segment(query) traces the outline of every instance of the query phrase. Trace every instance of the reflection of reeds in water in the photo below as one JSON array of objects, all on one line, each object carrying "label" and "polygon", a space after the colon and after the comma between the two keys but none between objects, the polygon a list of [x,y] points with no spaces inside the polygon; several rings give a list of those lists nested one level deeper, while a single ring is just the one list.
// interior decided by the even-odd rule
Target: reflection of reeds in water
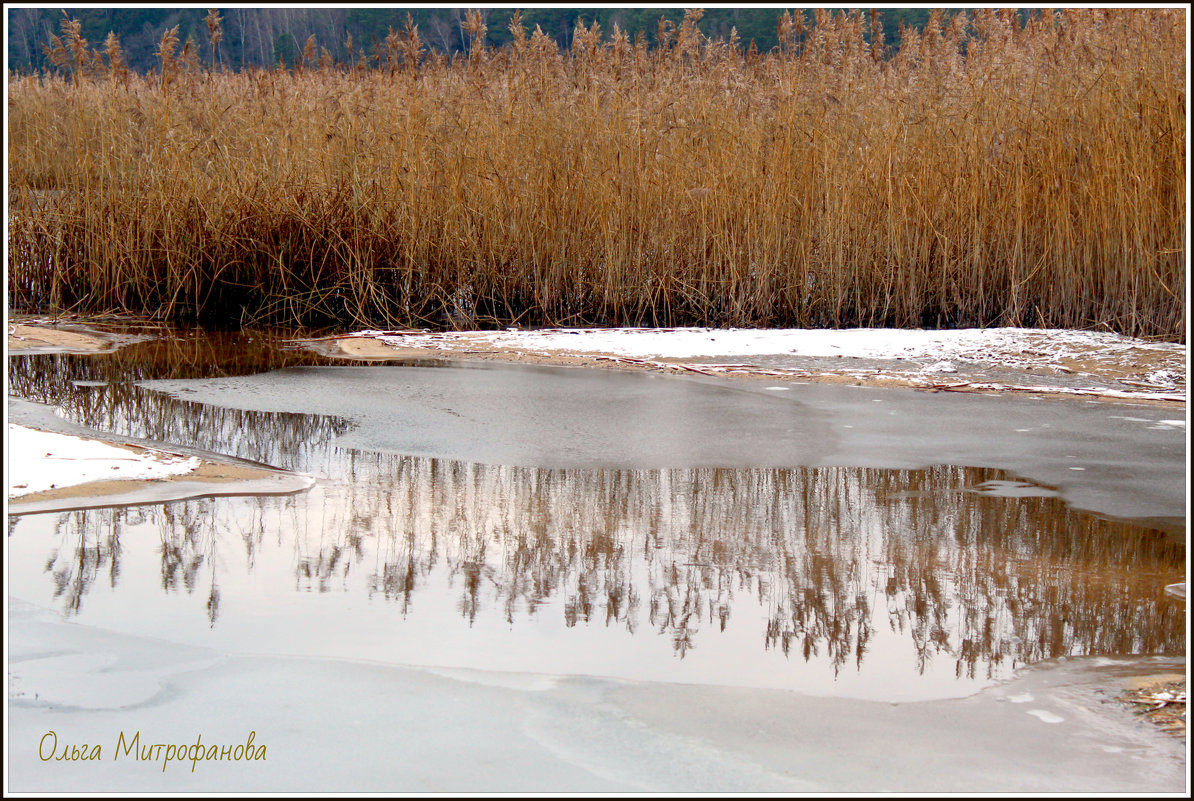
[{"label": "reflection of reeds in water", "polygon": [[170,337],[132,345],[101,358],[64,354],[31,355],[11,358],[7,367],[12,395],[56,406],[65,418],[95,429],[158,441],[179,443],[289,469],[320,470],[317,459],[330,439],[348,429],[348,421],[326,416],[231,409],[186,402],[136,386],[142,380],[206,378],[248,374],[287,367],[320,364],[325,360],[307,352],[282,350],[277,336],[261,332],[232,336],[208,332],[198,337]]},{"label": "reflection of reeds in water", "polygon": [[118,512],[109,516],[105,525],[98,527],[87,526],[84,519],[87,512],[70,512],[60,518],[55,528],[55,538],[59,543],[50,553],[44,565],[44,571],[50,573],[54,584],[53,598],[62,599],[64,612],[77,615],[81,609],[83,598],[91,585],[98,580],[101,570],[106,568],[110,586],[116,587],[120,574],[121,532],[126,515]]},{"label": "reflection of reeds in water", "polygon": [[105,383],[132,382],[151,379],[183,379],[241,375],[286,367],[325,364],[327,360],[309,351],[286,348],[288,333],[280,330],[248,330],[235,332],[142,325],[132,327],[134,333],[144,329],[155,335],[153,339],[126,345],[102,356],[65,354],[31,354],[10,360],[8,367],[10,383],[23,396],[44,398],[48,403],[70,393],[72,382],[83,380]]},{"label": "reflection of reeds in water", "polygon": [[74,615],[81,611],[82,599],[105,570],[111,588],[116,590],[121,576],[122,534],[129,529],[148,525],[157,529],[160,539],[159,555],[160,587],[163,592],[203,596],[205,614],[213,627],[220,614],[221,594],[218,575],[222,565],[219,545],[230,541],[233,533],[244,545],[249,566],[261,541],[261,528],[246,527],[224,507],[207,499],[161,505],[70,511],[59,516],[54,527],[54,545],[44,564],[44,571],[51,574],[55,587],[53,597],[63,599],[63,613]]},{"label": "reflection of reeds in water", "polygon": [[217,533],[211,513],[195,503],[166,504],[162,509],[161,546],[161,585],[164,592],[176,592],[184,589],[188,595],[194,594],[199,585],[201,568],[207,566],[209,578],[205,608],[210,623],[213,627],[219,615],[220,594],[217,582]]},{"label": "reflection of reeds in water", "polygon": [[[645,601],[646,622],[672,640],[681,655],[693,647],[700,627],[725,628],[733,606],[752,596],[769,611],[762,644],[804,657],[861,665],[875,626],[883,624],[911,641],[921,671],[934,658],[954,659],[960,676],[1065,654],[1180,652],[1184,647],[1180,614],[1152,590],[1180,571],[1185,549],[1160,533],[1075,512],[1053,498],[1008,499],[958,491],[998,476],[997,471],[942,467],[927,471],[889,471],[839,468],[794,470],[555,471],[474,465],[408,457],[377,457],[374,480],[361,469],[327,522],[365,542],[378,542],[372,586],[406,605],[441,561],[460,579],[460,612],[473,621],[486,599],[512,623],[520,612],[530,615],[554,598],[563,599],[564,625],[592,622],[635,629]],[[901,489],[926,495],[893,499]]]},{"label": "reflection of reeds in water", "polygon": [[[1068,654],[1167,653],[1184,640],[1171,640],[1180,610],[1152,590],[1183,569],[1184,547],[1148,529],[1100,519],[1064,508],[1055,498],[999,499],[964,492],[943,504],[929,476],[912,472],[888,475],[888,479],[914,491],[929,490],[929,496],[915,496],[884,506],[884,525],[895,530],[934,530],[941,534],[932,540],[886,539],[884,561],[897,568],[886,590],[893,625],[915,632],[920,659],[930,659],[936,639],[952,642],[957,651],[959,672],[973,677],[981,662],[991,667],[1002,661],[1029,662]],[[951,623],[942,618],[943,600],[957,598],[956,620]]]},{"label": "reflection of reeds in water", "polygon": [[[961,490],[1002,475],[994,470],[948,467],[919,471],[830,468],[787,470],[680,469],[659,471],[566,471],[487,466],[411,457],[355,453],[351,481],[300,497],[176,503],[144,512],[163,534],[162,586],[195,591],[200,569],[212,571],[210,606],[215,604],[216,543],[229,536],[243,544],[250,568],[270,539],[291,559],[296,590],[316,592],[364,592],[396,603],[406,615],[416,593],[434,593],[432,576],[448,577],[459,613],[473,625],[490,609],[511,625],[558,603],[564,626],[617,626],[633,632],[644,626],[669,639],[680,657],[734,623],[733,611],[761,607],[765,615],[760,644],[795,658],[862,667],[875,634],[883,628],[908,641],[916,669],[924,672],[934,660],[951,660],[959,676],[988,677],[1003,668],[1063,655],[1185,652],[1182,611],[1157,590],[1184,569],[1184,546],[1155,531],[1072,511],[1055,498],[998,498]],[[64,515],[60,527],[82,543],[76,551],[62,546],[59,585],[70,591],[70,612],[106,560],[115,577],[119,548],[94,548],[115,525],[114,512]]]}]

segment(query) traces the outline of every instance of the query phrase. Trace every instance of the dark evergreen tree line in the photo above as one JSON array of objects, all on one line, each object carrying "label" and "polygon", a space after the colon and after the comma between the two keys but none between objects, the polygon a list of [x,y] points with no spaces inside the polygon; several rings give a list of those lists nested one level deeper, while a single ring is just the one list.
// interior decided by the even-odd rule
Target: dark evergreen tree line
[{"label": "dark evergreen tree line", "polygon": [[[177,25],[180,44],[192,39],[205,64],[213,59],[225,68],[294,66],[313,35],[316,57],[323,53],[342,63],[376,55],[391,29],[401,30],[409,15],[424,41],[436,51],[449,54],[468,49],[469,43],[463,28],[466,8],[217,8],[222,20],[222,38],[213,49],[207,24],[207,8],[88,7],[84,8],[8,8],[9,69],[20,73],[48,69],[53,65],[44,48],[51,45],[51,36],[59,34],[64,12],[81,23],[81,34],[93,48],[102,44],[110,32],[117,35],[129,69],[145,73],[159,67],[155,53],[164,33]],[[522,10],[522,20],[529,32],[538,27],[567,49],[579,20],[589,27],[596,22],[607,36],[616,24],[634,40],[639,34],[653,47],[662,17],[678,25],[684,14],[683,8],[554,8],[532,7]],[[714,38],[728,38],[734,28],[744,47],[753,42],[761,52],[778,46],[777,27],[783,8],[708,8],[698,25],[702,32]],[[879,10],[887,42],[898,47],[900,22],[919,29],[926,23],[930,8]],[[515,8],[481,9],[488,44],[501,47],[512,40],[508,27]],[[804,8],[803,15],[811,23],[814,11]],[[826,9],[834,14],[844,9]]]}]

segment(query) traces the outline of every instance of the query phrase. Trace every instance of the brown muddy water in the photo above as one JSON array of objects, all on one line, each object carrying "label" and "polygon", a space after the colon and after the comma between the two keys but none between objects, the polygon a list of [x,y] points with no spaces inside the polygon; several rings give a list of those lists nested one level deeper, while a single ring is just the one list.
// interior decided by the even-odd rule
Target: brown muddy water
[{"label": "brown muddy water", "polygon": [[[964,696],[1042,660],[1083,655],[1185,655],[1185,608],[1160,588],[1185,579],[1185,544],[1159,529],[1070,509],[1054,490],[994,469],[942,465],[923,470],[850,467],[556,467],[463,461],[349,445],[356,424],[346,416],[257,409],[186,400],[187,383],[329,364],[316,354],[288,349],[275,337],[193,332],[135,344],[109,355],[12,355],[7,366],[12,396],[54,405],[63,419],[99,430],[240,457],[319,477],[312,490],[291,496],[228,497],[9,517],[9,594],[88,625],[238,653],[349,658],[397,664],[792,689],[802,693],[893,701]],[[370,370],[427,370],[437,363],[405,362]],[[344,371],[346,393],[363,375]],[[473,370],[477,383],[502,370]]]}]

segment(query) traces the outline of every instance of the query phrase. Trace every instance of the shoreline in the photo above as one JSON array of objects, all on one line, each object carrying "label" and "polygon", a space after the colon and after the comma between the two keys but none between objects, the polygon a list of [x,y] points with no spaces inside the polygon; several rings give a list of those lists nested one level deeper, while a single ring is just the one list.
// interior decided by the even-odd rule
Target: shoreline
[{"label": "shoreline", "polygon": [[[1125,365],[1104,353],[1093,355],[1078,353],[1060,357],[1044,353],[1037,358],[1016,354],[1023,367],[994,366],[1005,353],[994,352],[988,363],[976,362],[960,367],[949,361],[923,366],[898,356],[866,359],[844,355],[804,357],[794,364],[797,358],[771,354],[746,354],[733,360],[716,361],[675,355],[627,355],[607,346],[571,349],[535,347],[535,336],[580,333],[578,340],[601,329],[514,332],[514,340],[502,332],[385,332],[363,331],[294,342],[329,358],[371,361],[426,359],[453,359],[656,372],[682,375],[687,373],[734,380],[800,383],[848,384],[857,386],[907,388],[921,391],[984,394],[1023,394],[1042,398],[1137,403],[1177,409],[1186,407],[1184,378],[1178,391],[1147,383],[1162,367],[1172,372],[1184,365],[1184,353],[1179,359],[1176,352],[1141,360],[1140,365]],[[650,329],[612,329],[631,337],[639,331],[649,335],[657,333]],[[757,362],[778,361],[781,366],[771,367]],[[668,331],[688,333],[695,329],[672,329]],[[837,333],[855,333],[857,329]]]},{"label": "shoreline", "polygon": [[[152,504],[215,496],[282,495],[305,491],[315,484],[314,478],[222,455],[174,446],[163,447],[155,443],[143,443],[131,438],[112,435],[56,419],[45,405],[9,398],[10,426],[15,401],[21,428],[76,439],[85,444],[97,444],[131,452],[130,458],[188,460],[195,466],[185,472],[168,475],[90,480],[13,495],[11,486],[6,497],[6,511],[9,516],[72,511],[82,509]],[[50,457],[48,453],[25,467],[34,473]],[[14,466],[10,450],[9,479],[20,469]]]},{"label": "shoreline", "polygon": [[[1088,332],[1025,329],[974,329],[967,331],[917,332],[947,338],[975,331],[1017,334],[1010,347],[996,343],[988,353],[909,358],[895,352],[865,359],[852,354],[794,356],[756,350],[722,360],[690,354],[629,354],[604,343],[584,348],[541,347],[534,340],[575,333],[578,346],[588,336],[610,334],[629,340],[637,335],[690,334],[707,329],[513,329],[505,331],[360,331],[291,340],[293,345],[334,360],[373,362],[426,359],[513,363],[699,375],[751,382],[842,384],[867,387],[909,388],[917,391],[996,395],[1018,394],[1038,398],[1133,403],[1184,411],[1187,402],[1185,346],[1178,343],[1156,343]],[[9,323],[8,352],[15,356],[45,353],[100,354],[152,338],[147,335],[102,330],[84,318],[61,323],[20,316]],[[708,333],[806,334],[819,337],[846,337],[863,333],[905,335],[913,329],[861,329],[780,331],[727,329]],[[1069,334],[1080,340],[1076,347],[1051,346],[1050,337]],[[1096,337],[1112,336],[1116,346],[1098,348]],[[1080,342],[1085,333],[1093,343]]]},{"label": "shoreline", "polygon": [[101,480],[7,498],[7,512],[10,516],[163,503],[215,496],[276,495],[291,494],[308,490],[314,483],[314,479],[271,469],[249,467],[228,462],[203,460],[195,470],[187,474],[160,478]]},{"label": "shoreline", "polygon": [[25,322],[9,322],[7,336],[7,353],[13,355],[26,355],[40,353],[100,354],[113,352],[128,344],[148,340],[148,336],[99,331],[84,321],[70,323],[52,324],[32,320]]}]

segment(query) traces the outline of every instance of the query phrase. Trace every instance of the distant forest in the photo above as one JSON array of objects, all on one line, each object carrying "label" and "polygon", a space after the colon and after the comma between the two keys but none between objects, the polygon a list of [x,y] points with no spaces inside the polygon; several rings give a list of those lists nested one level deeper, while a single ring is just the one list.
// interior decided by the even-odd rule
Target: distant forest
[{"label": "distant forest", "polygon": [[[469,41],[463,27],[466,8],[217,8],[222,19],[223,39],[212,49],[203,8],[65,8],[67,15],[80,21],[82,36],[94,47],[101,46],[109,33],[116,33],[130,69],[143,73],[157,69],[156,49],[165,31],[176,26],[180,44],[192,39],[205,64],[213,59],[225,68],[294,66],[311,35],[318,55],[323,50],[340,63],[373,57],[391,29],[401,30],[409,15],[424,42],[437,51],[449,54],[468,49]],[[522,21],[530,33],[537,26],[567,49],[579,19],[587,26],[597,23],[607,36],[616,24],[634,41],[639,34],[653,47],[661,17],[678,25],[684,14],[683,8],[523,8]],[[8,8],[8,69],[22,74],[52,67],[44,48],[60,33],[63,8]],[[764,52],[778,45],[777,26],[783,8],[723,8],[706,10],[697,27],[712,38],[728,38],[734,28],[744,48],[754,45]],[[931,8],[897,9],[880,9],[886,41],[893,49],[898,47],[901,23],[920,29],[928,19]],[[508,26],[516,8],[481,9],[487,45],[501,47],[512,41]],[[814,12],[805,8],[804,17],[810,21]],[[950,9],[947,16],[966,9]],[[835,14],[844,9],[825,9]]]}]

